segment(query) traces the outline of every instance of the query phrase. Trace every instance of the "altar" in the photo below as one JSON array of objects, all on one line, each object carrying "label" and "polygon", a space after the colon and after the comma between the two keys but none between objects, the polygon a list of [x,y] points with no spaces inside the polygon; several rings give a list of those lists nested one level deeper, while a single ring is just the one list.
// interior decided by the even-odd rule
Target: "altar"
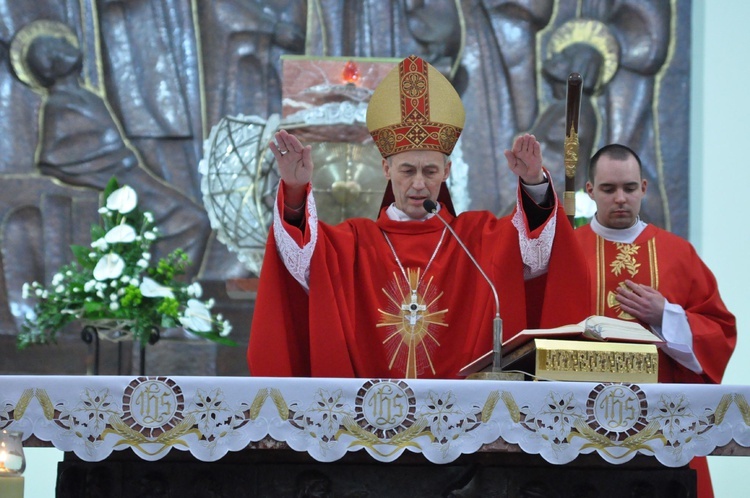
[{"label": "altar", "polygon": [[58,473],[57,496],[188,496],[200,489],[199,496],[311,496],[352,496],[600,496],[629,496],[636,490],[655,496],[694,496],[694,474],[685,466],[693,457],[717,454],[750,455],[750,386],[436,380],[229,377],[7,376],[0,378],[0,428],[22,432],[25,446],[51,445],[67,453]]}]

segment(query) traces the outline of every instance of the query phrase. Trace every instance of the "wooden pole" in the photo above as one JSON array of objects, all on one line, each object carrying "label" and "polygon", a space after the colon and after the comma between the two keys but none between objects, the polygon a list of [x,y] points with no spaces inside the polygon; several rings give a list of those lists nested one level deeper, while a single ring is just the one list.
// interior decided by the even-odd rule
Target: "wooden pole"
[{"label": "wooden pole", "polygon": [[575,212],[575,189],[576,168],[578,162],[579,146],[578,131],[582,89],[582,78],[580,74],[574,72],[569,75],[567,83],[566,128],[565,130],[566,136],[564,143],[565,187],[563,202],[563,206],[567,216],[572,226],[574,226]]}]

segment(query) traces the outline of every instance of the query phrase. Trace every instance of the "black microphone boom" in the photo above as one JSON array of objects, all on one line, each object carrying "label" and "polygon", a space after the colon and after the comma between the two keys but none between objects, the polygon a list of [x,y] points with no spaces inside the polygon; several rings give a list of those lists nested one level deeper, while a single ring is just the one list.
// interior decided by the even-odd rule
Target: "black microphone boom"
[{"label": "black microphone boom", "polygon": [[[493,353],[492,372],[496,374],[502,372],[501,361],[502,363],[502,354],[501,350],[502,340],[502,321],[500,313],[499,297],[495,286],[458,235],[453,229],[438,213],[438,206],[436,202],[430,199],[426,199],[423,203],[423,207],[427,212],[435,214],[451,233],[491,288],[494,297],[495,305],[495,316],[493,320]],[[517,379],[513,375],[512,380]]]}]

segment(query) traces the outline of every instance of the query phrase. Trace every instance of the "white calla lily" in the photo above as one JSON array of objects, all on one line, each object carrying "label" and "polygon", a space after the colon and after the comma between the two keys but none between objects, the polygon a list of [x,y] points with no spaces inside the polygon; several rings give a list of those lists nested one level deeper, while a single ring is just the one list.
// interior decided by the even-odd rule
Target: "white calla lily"
[{"label": "white calla lily", "polygon": [[112,253],[108,253],[101,258],[96,265],[93,271],[93,275],[96,280],[101,281],[120,277],[125,267],[125,262],[118,254]]},{"label": "white calla lily", "polygon": [[161,285],[152,279],[148,277],[144,277],[139,287],[141,294],[145,297],[158,297],[175,298],[175,297],[171,289],[167,287]]},{"label": "white calla lily", "polygon": [[210,312],[204,303],[196,299],[189,299],[183,315],[179,319],[181,323],[186,329],[201,332],[209,332],[212,328],[212,321]]},{"label": "white calla lily", "polygon": [[591,219],[596,213],[596,204],[585,191],[580,190],[575,193],[575,206],[576,210],[575,215],[576,218],[582,218]]},{"label": "white calla lily", "polygon": [[108,197],[106,203],[107,208],[113,211],[117,211],[122,214],[126,214],[132,211],[137,205],[138,199],[136,191],[129,186],[125,185],[111,193]]},{"label": "white calla lily", "polygon": [[110,244],[119,243],[129,243],[134,241],[136,237],[136,232],[134,228],[127,224],[122,224],[114,227],[108,231],[104,238],[105,241]]}]

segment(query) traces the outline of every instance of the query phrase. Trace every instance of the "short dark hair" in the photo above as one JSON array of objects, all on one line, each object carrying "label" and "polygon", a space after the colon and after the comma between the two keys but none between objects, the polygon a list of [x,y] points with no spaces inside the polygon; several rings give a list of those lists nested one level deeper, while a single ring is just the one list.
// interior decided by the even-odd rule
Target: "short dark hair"
[{"label": "short dark hair", "polygon": [[637,153],[625,145],[613,143],[606,145],[598,150],[592,157],[589,162],[588,177],[589,181],[593,184],[596,171],[596,167],[600,158],[607,157],[617,160],[626,160],[630,157],[634,157],[638,163],[639,169],[639,173],[642,179],[642,163]]}]

